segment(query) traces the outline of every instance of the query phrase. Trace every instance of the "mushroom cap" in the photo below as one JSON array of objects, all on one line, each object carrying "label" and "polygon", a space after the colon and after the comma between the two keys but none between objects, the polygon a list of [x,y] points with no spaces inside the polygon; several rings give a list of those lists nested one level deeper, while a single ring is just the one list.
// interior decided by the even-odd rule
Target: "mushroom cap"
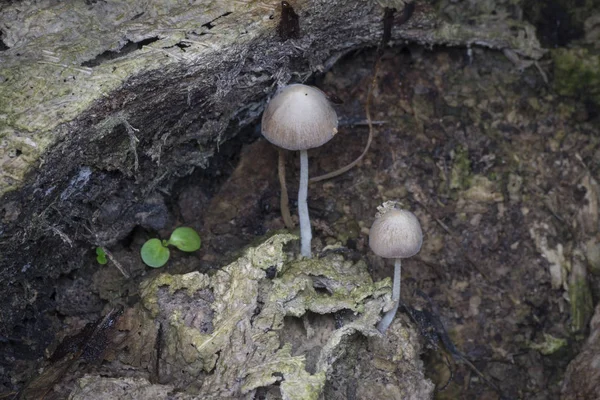
[{"label": "mushroom cap", "polygon": [[293,84],[284,87],[271,99],[263,114],[262,121],[262,133],[266,139],[277,146],[290,150],[305,150],[323,145],[331,139],[337,132],[338,121],[336,113],[323,92],[316,88],[301,84]]},{"label": "mushroom cap", "polygon": [[423,238],[421,227],[419,222],[415,215],[410,211],[398,209],[387,210],[376,218],[370,230],[369,237],[369,244],[373,252],[379,256],[385,258],[407,258],[417,254],[420,250]]}]

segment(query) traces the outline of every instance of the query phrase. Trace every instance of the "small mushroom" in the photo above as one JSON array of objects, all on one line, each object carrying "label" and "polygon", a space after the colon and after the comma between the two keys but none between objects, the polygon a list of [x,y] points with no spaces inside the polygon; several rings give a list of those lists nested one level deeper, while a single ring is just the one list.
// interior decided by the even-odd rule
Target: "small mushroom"
[{"label": "small mushroom", "polygon": [[318,147],[329,141],[337,132],[338,121],[336,113],[323,92],[316,88],[300,84],[293,84],[280,89],[268,104],[263,114],[262,123],[262,133],[268,141],[282,148],[289,150],[300,150],[300,182],[298,196],[298,207],[301,236],[301,254],[307,258],[311,257],[311,242],[312,236],[307,203],[308,177],[308,162],[307,149]]},{"label": "small mushroom", "polygon": [[382,334],[388,329],[398,309],[400,297],[401,277],[401,259],[411,257],[418,253],[421,247],[423,238],[420,223],[414,214],[409,211],[400,209],[397,203],[389,201],[378,207],[378,213],[369,233],[369,244],[373,252],[377,255],[384,258],[391,258],[395,260],[392,299],[395,303],[394,307],[384,315],[377,327]]}]

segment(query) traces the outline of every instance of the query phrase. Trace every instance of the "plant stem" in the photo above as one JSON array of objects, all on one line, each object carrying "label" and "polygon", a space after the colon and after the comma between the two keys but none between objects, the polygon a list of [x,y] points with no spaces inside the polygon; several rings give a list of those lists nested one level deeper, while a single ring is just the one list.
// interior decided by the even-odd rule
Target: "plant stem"
[{"label": "plant stem", "polygon": [[392,299],[395,303],[394,307],[386,313],[378,324],[377,329],[383,334],[388,329],[392,322],[395,316],[399,306],[400,295],[401,281],[401,258],[395,259],[394,270],[393,286],[392,291]]},{"label": "plant stem", "polygon": [[300,150],[300,182],[298,196],[298,207],[300,227],[301,237],[301,253],[304,257],[311,258],[311,243],[312,235],[310,222],[307,203],[308,179],[308,158],[306,150]]},{"label": "plant stem", "polygon": [[287,229],[292,230],[294,227],[291,216],[289,208],[289,202],[286,181],[285,154],[283,149],[279,149],[278,166],[278,173],[281,190],[280,201],[280,208],[282,217],[285,225]]},{"label": "plant stem", "polygon": [[368,139],[363,151],[358,158],[357,158],[349,164],[332,172],[309,179],[311,183],[329,179],[336,177],[350,170],[362,160],[368,152],[372,142],[374,133],[373,124],[370,111],[372,94],[377,84],[377,77],[379,69],[381,57],[383,52],[384,43],[380,47],[373,71],[373,74],[368,89],[365,110],[368,127]]}]

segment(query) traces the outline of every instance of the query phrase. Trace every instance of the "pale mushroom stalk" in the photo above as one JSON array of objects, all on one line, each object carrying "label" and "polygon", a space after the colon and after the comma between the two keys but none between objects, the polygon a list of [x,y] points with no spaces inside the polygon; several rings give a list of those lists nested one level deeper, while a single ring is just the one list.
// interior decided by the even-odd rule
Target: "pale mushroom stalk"
[{"label": "pale mushroom stalk", "polygon": [[377,329],[382,333],[383,333],[388,329],[392,322],[396,314],[399,307],[401,287],[401,259],[396,257],[394,267],[394,272],[392,292],[392,301],[394,301],[394,307],[385,314],[377,325]]},{"label": "pale mushroom stalk", "polygon": [[307,203],[308,181],[308,156],[306,150],[300,150],[300,180],[298,196],[298,205],[301,239],[301,253],[303,257],[311,258],[311,246],[312,234]]},{"label": "pale mushroom stalk", "polygon": [[423,241],[423,236],[420,224],[416,216],[409,211],[400,209],[398,202],[388,201],[378,208],[378,212],[369,234],[369,245],[375,254],[383,258],[394,259],[394,274],[392,292],[392,299],[395,305],[391,310],[387,311],[377,326],[378,330],[383,334],[390,326],[395,316],[399,306],[401,278],[401,259],[411,257],[419,252]]},{"label": "pale mushroom stalk", "polygon": [[300,157],[301,162],[300,181],[298,196],[298,208],[301,236],[301,253],[303,257],[311,258],[311,242],[312,236],[307,203],[308,179],[308,161],[307,150],[323,145],[333,138],[337,131],[338,122],[337,115],[323,92],[316,88],[300,84],[292,84],[281,89],[270,101],[263,114],[261,130],[264,137],[272,143],[284,149],[301,152]]}]

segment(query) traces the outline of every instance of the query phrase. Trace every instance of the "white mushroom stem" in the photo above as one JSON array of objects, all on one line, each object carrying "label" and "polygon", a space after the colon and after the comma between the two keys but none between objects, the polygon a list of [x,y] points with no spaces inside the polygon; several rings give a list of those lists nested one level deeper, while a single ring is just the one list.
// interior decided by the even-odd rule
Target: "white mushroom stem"
[{"label": "white mushroom stem", "polygon": [[300,227],[301,237],[301,253],[303,257],[311,258],[311,243],[312,235],[310,222],[307,203],[308,179],[308,156],[306,150],[300,150],[300,180],[298,196],[298,207]]},{"label": "white mushroom stem", "polygon": [[399,306],[400,295],[401,281],[401,259],[396,257],[394,267],[394,273],[392,293],[392,299],[395,303],[394,307],[385,314],[378,324],[377,328],[383,335],[391,324],[395,316]]}]

